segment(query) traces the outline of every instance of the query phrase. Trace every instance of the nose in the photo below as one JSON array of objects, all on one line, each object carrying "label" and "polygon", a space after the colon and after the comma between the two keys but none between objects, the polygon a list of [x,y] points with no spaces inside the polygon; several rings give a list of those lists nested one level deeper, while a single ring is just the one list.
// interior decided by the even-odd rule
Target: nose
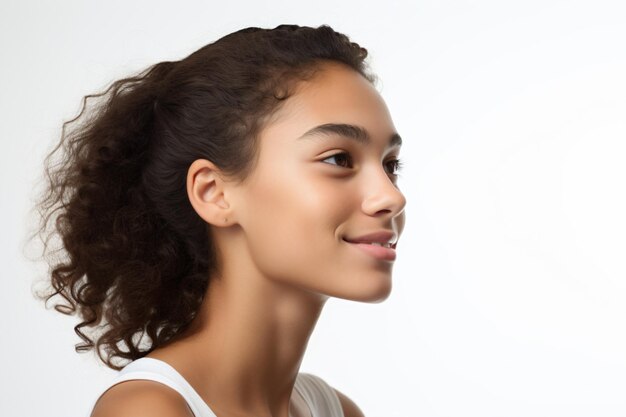
[{"label": "nose", "polygon": [[382,215],[379,213],[385,213],[390,220],[402,213],[406,204],[406,198],[400,190],[392,177],[382,169],[380,169],[368,177],[364,187],[365,191],[364,193],[365,197],[362,204],[362,210],[366,213],[372,216],[377,216]]}]

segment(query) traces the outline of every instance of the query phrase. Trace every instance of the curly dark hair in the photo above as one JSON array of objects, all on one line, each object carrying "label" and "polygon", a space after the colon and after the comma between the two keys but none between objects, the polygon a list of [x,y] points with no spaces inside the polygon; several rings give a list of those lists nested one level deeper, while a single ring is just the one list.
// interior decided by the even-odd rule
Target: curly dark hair
[{"label": "curly dark hair", "polygon": [[[100,360],[111,369],[120,370],[126,364],[113,361],[138,359],[184,331],[196,315],[213,274],[217,271],[215,250],[208,225],[192,208],[186,190],[186,177],[189,166],[196,159],[206,159],[214,163],[226,177],[242,183],[253,170],[258,156],[258,134],[266,122],[293,93],[296,82],[311,78],[325,61],[340,62],[355,70],[374,85],[378,78],[368,71],[367,50],[325,24],[316,28],[294,25],[280,25],[272,29],[250,27],[231,33],[177,61],[160,62],[132,76],[112,82],[102,93],[84,96],[79,116],[63,123],[60,141],[45,158],[45,190],[37,198],[36,208],[41,220],[36,233],[44,243],[42,255],[49,268],[45,281],[46,292],[35,295],[44,302],[58,294],[70,304],[55,304],[54,309],[66,315],[78,314],[82,321],[73,328],[83,342],[75,345],[76,352],[85,352],[94,348]],[[61,239],[59,247],[52,251],[48,243],[55,234]],[[87,111],[88,99],[104,97]],[[60,150],[58,161],[52,161]]]}]

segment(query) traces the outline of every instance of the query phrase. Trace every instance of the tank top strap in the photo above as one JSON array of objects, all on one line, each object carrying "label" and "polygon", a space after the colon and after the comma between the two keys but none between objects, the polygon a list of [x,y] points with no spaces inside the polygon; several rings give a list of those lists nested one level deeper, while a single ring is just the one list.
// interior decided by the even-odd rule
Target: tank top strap
[{"label": "tank top strap", "polygon": [[295,385],[310,407],[313,417],[344,417],[342,406],[338,396],[332,387],[323,379],[313,374],[305,373],[300,373]]}]

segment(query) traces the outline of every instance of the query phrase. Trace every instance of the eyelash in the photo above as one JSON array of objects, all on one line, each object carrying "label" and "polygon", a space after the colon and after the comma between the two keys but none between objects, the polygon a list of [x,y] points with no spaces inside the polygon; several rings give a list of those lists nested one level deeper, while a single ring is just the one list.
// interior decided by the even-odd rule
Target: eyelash
[{"label": "eyelash", "polygon": [[[396,170],[396,174],[389,174],[395,177],[397,177],[400,172],[401,172],[404,165],[402,160],[398,158],[399,159],[392,159],[386,162],[387,163],[394,163]],[[322,161],[343,155],[347,155],[350,159],[351,160],[352,159],[350,153],[346,152],[341,152],[329,156],[323,159]]]}]

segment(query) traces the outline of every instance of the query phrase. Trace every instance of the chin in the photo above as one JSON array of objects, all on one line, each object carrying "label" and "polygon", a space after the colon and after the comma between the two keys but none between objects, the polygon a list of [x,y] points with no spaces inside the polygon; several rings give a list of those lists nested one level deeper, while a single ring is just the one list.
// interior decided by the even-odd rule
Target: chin
[{"label": "chin", "polygon": [[381,285],[377,288],[373,288],[369,291],[362,291],[358,294],[353,294],[349,297],[344,297],[347,299],[368,303],[375,304],[381,303],[390,297],[392,287],[391,282],[387,285]]}]

